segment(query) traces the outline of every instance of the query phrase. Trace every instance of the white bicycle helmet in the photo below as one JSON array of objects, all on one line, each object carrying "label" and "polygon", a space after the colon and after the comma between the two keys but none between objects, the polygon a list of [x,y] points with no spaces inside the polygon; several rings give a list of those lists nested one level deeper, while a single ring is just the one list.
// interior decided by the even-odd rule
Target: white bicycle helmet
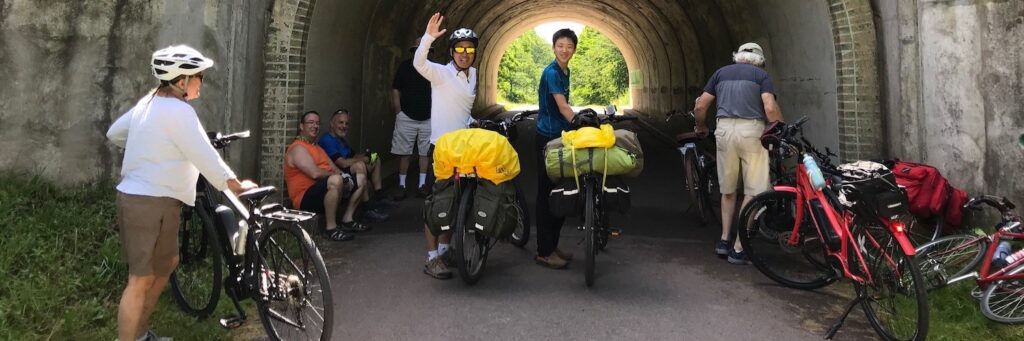
[{"label": "white bicycle helmet", "polygon": [[214,65],[214,60],[205,57],[198,51],[186,45],[175,45],[157,51],[153,53],[151,63],[152,70],[155,77],[163,81],[170,81],[182,75],[194,75]]},{"label": "white bicycle helmet", "polygon": [[475,32],[468,28],[459,28],[453,32],[450,36],[449,41],[449,46],[454,47],[455,44],[462,41],[471,41],[476,47],[478,44],[478,37]]}]

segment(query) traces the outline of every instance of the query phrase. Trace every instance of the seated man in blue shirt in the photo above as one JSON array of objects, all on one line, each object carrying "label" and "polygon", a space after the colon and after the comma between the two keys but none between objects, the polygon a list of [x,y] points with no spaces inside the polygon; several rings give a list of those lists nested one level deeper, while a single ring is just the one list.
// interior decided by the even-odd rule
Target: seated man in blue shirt
[{"label": "seated man in blue shirt", "polygon": [[[323,135],[318,142],[338,168],[351,175],[356,179],[356,187],[352,192],[344,212],[341,218],[340,227],[345,230],[357,231],[361,232],[369,230],[368,226],[354,219],[354,214],[360,203],[369,201],[370,195],[367,184],[368,173],[373,175],[369,178],[374,190],[374,198],[383,198],[380,194],[381,189],[380,162],[374,157],[361,153],[354,153],[345,138],[349,129],[350,113],[345,109],[339,109],[333,115],[331,119],[328,133]],[[378,199],[379,203],[375,209],[365,209],[364,217],[379,221],[388,219],[388,215],[382,212],[382,206],[394,204],[383,199]]]}]

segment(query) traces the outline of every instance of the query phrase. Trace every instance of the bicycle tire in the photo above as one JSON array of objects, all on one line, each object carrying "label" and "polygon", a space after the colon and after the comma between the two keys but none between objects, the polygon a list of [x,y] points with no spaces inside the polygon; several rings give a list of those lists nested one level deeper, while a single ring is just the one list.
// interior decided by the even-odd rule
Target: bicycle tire
[{"label": "bicycle tire", "polygon": [[683,155],[684,175],[684,185],[690,199],[690,203],[697,208],[698,218],[702,225],[706,225],[708,222],[704,205],[705,203],[701,196],[702,187],[695,152],[691,151]]},{"label": "bicycle tire", "polygon": [[988,244],[988,239],[970,235],[952,235],[929,242],[917,247],[915,258],[924,277],[929,291],[949,285],[947,280],[967,274],[978,266],[984,257]]},{"label": "bicycle tire", "polygon": [[[1014,280],[1002,280],[991,283],[982,295],[980,303],[982,313],[991,320],[996,322],[1010,324],[1015,324],[1024,322],[1024,279],[1018,279]],[[1024,265],[1021,265],[1007,273],[1013,275],[1024,272]]]},{"label": "bicycle tire", "polygon": [[273,340],[330,340],[334,326],[333,315],[334,305],[329,276],[322,256],[309,234],[296,223],[268,220],[266,229],[259,237],[259,254],[256,258],[257,274],[254,278],[259,282],[250,284],[257,289],[255,299],[260,318],[268,336]]},{"label": "bicycle tire", "polygon": [[768,191],[754,197],[741,211],[735,225],[742,246],[751,261],[760,272],[776,282],[787,287],[805,290],[817,289],[829,285],[837,279],[834,272],[825,260],[825,249],[820,237],[809,221],[805,219],[800,228],[799,245],[792,246],[787,243],[795,222],[796,193]]},{"label": "bicycle tire", "polygon": [[529,214],[526,205],[525,197],[518,185],[516,186],[515,201],[514,206],[517,211],[519,219],[517,225],[510,238],[511,244],[522,249],[528,243],[530,235],[531,225]]},{"label": "bicycle tire", "polygon": [[473,188],[467,188],[461,193],[457,212],[452,240],[453,249],[448,252],[455,251],[455,258],[458,272],[462,280],[469,285],[473,285],[477,283],[482,276],[484,265],[486,261],[485,245],[480,242],[483,237],[473,229],[469,229],[473,203]]},{"label": "bicycle tire", "polygon": [[[866,267],[871,275],[871,282],[854,284],[858,297],[864,297],[860,304],[869,322],[878,335],[887,340],[923,340],[927,338],[929,315],[926,286],[917,264],[912,257],[905,254],[899,243],[887,227],[855,227],[853,227],[851,242],[857,243],[866,262]],[[859,264],[854,255],[850,260],[851,267]],[[910,311],[906,313],[900,313],[905,308]]]},{"label": "bicycle tire", "polygon": [[587,182],[585,192],[584,224],[585,244],[585,282],[587,287],[592,287],[595,281],[595,260],[598,249],[597,233],[598,233],[595,223],[596,218],[594,188],[593,184]]},{"label": "bicycle tire", "polygon": [[915,247],[919,247],[929,242],[939,239],[942,235],[945,223],[943,215],[940,214],[930,218],[925,218],[913,217],[908,221],[906,226],[907,236]]},{"label": "bicycle tire", "polygon": [[706,214],[709,217],[708,222],[713,222],[716,224],[721,224],[721,195],[718,189],[719,186],[716,167],[706,165],[702,170],[699,178],[702,185],[701,189],[703,204],[705,208]]},{"label": "bicycle tire", "polygon": [[220,239],[214,226],[213,217],[206,209],[205,200],[198,199],[195,207],[183,206],[181,212],[181,224],[178,235],[179,264],[169,278],[174,299],[177,304],[186,314],[199,318],[208,317],[215,309],[221,293],[223,264],[223,258],[221,254]]}]

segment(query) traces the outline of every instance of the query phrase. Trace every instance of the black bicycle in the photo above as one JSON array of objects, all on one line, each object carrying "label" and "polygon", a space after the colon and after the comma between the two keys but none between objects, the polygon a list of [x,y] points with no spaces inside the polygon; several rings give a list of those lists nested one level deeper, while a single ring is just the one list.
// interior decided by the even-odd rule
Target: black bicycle
[{"label": "black bicycle", "polygon": [[[490,249],[499,241],[471,226],[474,203],[474,198],[479,182],[474,170],[463,170],[455,169],[453,179],[456,195],[454,202],[458,203],[453,229],[452,244],[456,266],[460,276],[466,284],[472,285],[478,282],[482,276]],[[517,219],[515,227],[509,238],[512,244],[522,248],[527,242],[529,235],[529,221],[525,207],[526,201],[519,187],[513,181],[511,185],[515,187],[515,197],[512,204]],[[502,120],[476,120],[473,126],[493,131],[503,135],[511,141],[516,137],[515,125],[537,111],[528,111],[513,115]]]},{"label": "black bicycle", "polygon": [[[676,136],[678,147],[684,166],[684,187],[690,195],[691,207],[696,207],[700,221],[705,225],[712,221],[720,222],[720,216],[718,212],[721,206],[721,196],[718,189],[719,185],[717,171],[717,163],[714,155],[699,147],[698,144],[709,137],[713,133],[701,134],[694,131],[681,133]],[[696,123],[695,113],[691,111],[684,113],[675,109],[666,116],[666,123],[675,115],[688,117],[692,122]]]},{"label": "black bicycle", "polygon": [[[619,231],[609,228],[608,212],[612,207],[606,206],[604,186],[604,175],[592,172],[578,175],[579,190],[583,195],[583,224],[577,228],[584,231],[585,255],[585,283],[590,288],[595,282],[596,254],[605,248],[610,237],[619,235]],[[609,107],[603,116],[590,109],[585,109],[576,114],[573,120],[573,128],[588,127],[598,127],[604,123],[614,123],[624,121],[637,120],[635,116],[616,115],[613,107]]]},{"label": "black bicycle", "polygon": [[[314,217],[313,213],[288,209],[277,203],[262,204],[267,197],[277,191],[274,187],[263,187],[250,190],[236,196],[229,189],[218,194],[203,176],[197,183],[197,196],[194,208],[186,205],[182,210],[182,224],[179,234],[179,250],[180,264],[170,278],[174,299],[185,312],[198,318],[205,318],[213,312],[220,297],[221,284],[238,313],[222,318],[219,323],[226,328],[238,328],[247,318],[240,300],[252,299],[256,302],[259,314],[267,334],[274,340],[329,340],[333,330],[333,303],[329,277],[322,256],[313,241],[300,224]],[[249,137],[248,131],[224,136],[218,133],[208,133],[212,145],[218,149],[223,149],[234,140]],[[225,260],[227,265],[228,275],[221,277]],[[221,199],[226,199],[229,205],[220,204]]]}]

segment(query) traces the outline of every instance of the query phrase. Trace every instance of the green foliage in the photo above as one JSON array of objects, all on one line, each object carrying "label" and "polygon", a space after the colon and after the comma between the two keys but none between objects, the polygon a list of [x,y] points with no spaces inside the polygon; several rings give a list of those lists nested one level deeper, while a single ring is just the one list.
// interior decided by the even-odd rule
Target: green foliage
[{"label": "green foliage", "polygon": [[[629,101],[628,84],[628,70],[622,54],[614,44],[606,37],[590,27],[586,27],[580,35],[576,52],[570,63],[571,76],[570,93],[570,103],[575,106],[584,106],[593,105],[602,106],[610,104],[627,105]],[[499,66],[497,87],[499,98],[510,103],[537,104],[538,96],[537,92],[541,73],[545,67],[553,61],[554,57],[550,42],[539,37],[534,30],[529,30],[510,44],[502,58]]]},{"label": "green foliage", "polygon": [[[0,243],[0,272],[5,276],[0,282],[0,340],[30,340],[47,339],[108,340],[116,338],[117,308],[128,270],[121,259],[118,234],[115,229],[116,206],[113,185],[108,183],[92,184],[86,187],[69,188],[52,185],[36,178],[0,173],[0,223],[3,233]],[[211,340],[228,338],[228,333],[217,326],[213,319],[198,321],[179,312],[166,291],[151,322],[158,333],[182,339]],[[229,308],[226,301],[222,299],[221,308]]]},{"label": "green foliage", "polygon": [[605,36],[590,27],[585,27],[579,37],[579,41],[575,55],[569,64],[571,72],[571,83],[570,102],[574,105],[606,105],[615,102],[621,102],[621,98],[628,90],[628,70],[624,59],[618,48]]},{"label": "green foliage", "polygon": [[499,67],[497,88],[499,96],[510,102],[517,103],[537,103],[538,97],[537,91],[541,72],[554,58],[550,44],[546,43],[534,30],[529,30],[510,44],[502,57]]}]

